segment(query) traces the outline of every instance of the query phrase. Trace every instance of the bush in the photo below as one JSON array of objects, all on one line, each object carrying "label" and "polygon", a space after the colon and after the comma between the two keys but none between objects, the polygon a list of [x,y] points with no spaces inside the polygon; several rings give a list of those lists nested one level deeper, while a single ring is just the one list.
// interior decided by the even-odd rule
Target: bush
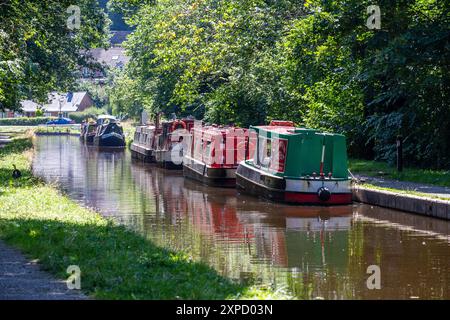
[{"label": "bush", "polygon": [[45,124],[49,121],[52,120],[56,119],[56,117],[23,117],[19,118],[4,118],[0,119],[0,126],[33,126]]},{"label": "bush", "polygon": [[87,118],[92,117],[90,118],[95,118],[100,115],[107,114],[106,110],[102,108],[91,107],[81,112],[77,112],[69,114],[69,118],[73,120],[77,123],[80,123]]}]

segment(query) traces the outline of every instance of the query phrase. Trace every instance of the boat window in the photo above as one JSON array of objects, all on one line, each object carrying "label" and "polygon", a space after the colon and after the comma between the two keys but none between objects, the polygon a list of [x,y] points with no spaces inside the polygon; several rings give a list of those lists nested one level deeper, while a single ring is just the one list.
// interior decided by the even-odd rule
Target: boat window
[{"label": "boat window", "polygon": [[257,154],[257,148],[256,148],[258,140],[256,131],[255,130],[251,130],[249,133],[249,137],[248,144],[247,149],[248,147],[248,155],[249,159],[258,159]]},{"label": "boat window", "polygon": [[258,148],[259,152],[258,157],[258,164],[262,166],[263,167],[268,167],[270,163],[271,145],[271,141],[265,137],[259,137],[259,143]]},{"label": "boat window", "polygon": [[203,139],[196,139],[194,142],[194,158],[198,159],[198,160],[202,159],[203,143],[204,142]]},{"label": "boat window", "polygon": [[147,136],[146,144],[149,145],[150,145],[152,140],[153,136],[150,132]]},{"label": "boat window", "polygon": [[206,143],[204,155],[204,162],[206,163],[210,163],[212,158],[211,151],[211,141],[206,141]]}]

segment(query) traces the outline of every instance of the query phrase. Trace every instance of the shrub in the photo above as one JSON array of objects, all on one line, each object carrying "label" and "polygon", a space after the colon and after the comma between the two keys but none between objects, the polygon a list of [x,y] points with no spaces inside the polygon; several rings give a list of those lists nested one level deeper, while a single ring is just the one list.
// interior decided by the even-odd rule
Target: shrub
[{"label": "shrub", "polygon": [[20,118],[4,118],[0,119],[0,126],[32,126],[44,124],[51,120],[56,119],[55,117],[22,117]]},{"label": "shrub", "polygon": [[106,110],[102,108],[91,107],[81,112],[77,112],[69,114],[69,118],[73,120],[77,123],[81,123],[84,120],[89,117],[95,118],[100,115],[107,114]]}]

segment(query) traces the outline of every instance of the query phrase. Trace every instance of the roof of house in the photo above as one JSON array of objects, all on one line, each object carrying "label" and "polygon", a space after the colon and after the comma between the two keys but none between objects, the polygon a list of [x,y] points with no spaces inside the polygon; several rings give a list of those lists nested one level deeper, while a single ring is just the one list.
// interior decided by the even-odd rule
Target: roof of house
[{"label": "roof of house", "polygon": [[125,49],[121,47],[111,47],[113,48],[105,49],[99,48],[88,50],[93,59],[100,63],[107,65],[109,67],[119,67],[123,66],[128,63],[130,59],[125,53]]},{"label": "roof of house", "polygon": [[20,103],[24,112],[35,112],[39,106],[40,105],[30,100],[24,100],[20,102]]},{"label": "roof of house", "polygon": [[59,98],[60,96],[56,92],[48,93],[48,99],[49,103],[47,104],[41,105],[30,100],[21,101],[22,108],[23,112],[35,112],[40,106],[44,112],[76,112],[78,109],[82,101],[88,94],[85,90],[82,92],[71,92],[63,94],[61,96],[63,100],[60,109]]}]

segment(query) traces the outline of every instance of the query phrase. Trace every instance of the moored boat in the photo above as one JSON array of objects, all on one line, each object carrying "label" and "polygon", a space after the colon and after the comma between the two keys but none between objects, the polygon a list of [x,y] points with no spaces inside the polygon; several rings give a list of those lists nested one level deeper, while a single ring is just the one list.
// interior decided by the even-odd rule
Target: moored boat
[{"label": "moored boat", "polygon": [[183,167],[184,176],[190,178],[194,179],[211,186],[222,187],[236,187],[236,177],[235,172],[240,162],[245,159],[248,140],[248,130],[234,127],[200,126],[202,127],[194,127],[191,131],[191,138],[184,156]]},{"label": "moored boat", "polygon": [[328,205],[349,204],[353,201],[348,174],[347,161],[346,138],[342,135],[325,133],[315,130],[303,128],[296,128],[292,122],[286,121],[273,121],[269,126],[258,126],[250,128],[250,145],[254,145],[255,151],[251,158],[240,163],[236,173],[236,181],[238,188],[247,193],[266,198],[273,201],[297,204]]},{"label": "moored boat", "polygon": [[158,125],[156,138],[155,160],[158,165],[166,169],[181,170],[183,167],[184,147],[186,143],[185,139],[189,138],[190,134],[190,131],[194,126],[195,119],[191,118],[187,118],[183,119],[179,119],[161,122],[160,129]]},{"label": "moored boat", "polygon": [[97,123],[94,121],[89,121],[84,123],[83,123],[81,127],[80,138],[83,142],[89,145],[93,145],[94,141],[94,138],[96,134],[97,128]]},{"label": "moored boat", "polygon": [[190,135],[190,131],[194,125],[194,119],[188,118],[160,122],[159,115],[157,115],[155,124],[138,126],[135,131],[134,140],[130,147],[133,158],[143,160],[144,162],[155,163],[164,168],[169,169],[182,169],[182,164],[185,146],[187,139]]},{"label": "moored boat", "polygon": [[156,162],[155,154],[156,144],[155,145],[156,140],[155,138],[158,132],[155,125],[149,125],[145,126],[138,126],[135,132],[133,142],[130,147],[132,156],[133,158],[142,160],[145,162],[153,163]]},{"label": "moored boat", "polygon": [[123,148],[126,144],[123,129],[120,125],[118,121],[115,117],[106,115],[107,116],[99,116],[97,120],[97,129],[96,134],[94,138],[94,145],[100,147],[110,147]]}]

